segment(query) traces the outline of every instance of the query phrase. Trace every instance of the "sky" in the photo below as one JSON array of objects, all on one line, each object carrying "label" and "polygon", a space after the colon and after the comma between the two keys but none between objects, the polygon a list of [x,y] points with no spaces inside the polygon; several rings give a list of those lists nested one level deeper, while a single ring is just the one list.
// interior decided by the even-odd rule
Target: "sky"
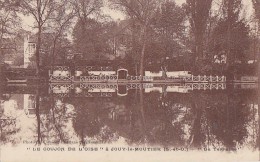
[{"label": "sky", "polygon": [[[110,9],[108,9],[110,8],[106,6],[102,8],[104,14],[110,15],[112,19],[116,20],[120,19],[120,20],[124,19],[124,15],[121,12]],[[32,30],[33,23],[34,21],[32,17],[25,16],[21,15],[21,17],[23,21],[23,28],[27,30]],[[243,0],[245,14],[246,14],[246,18],[249,19],[253,13],[252,7],[252,3],[251,0]],[[178,5],[182,5],[186,0],[175,0],[175,1]],[[217,4],[220,0],[213,0],[213,6]]]},{"label": "sky", "polygon": [[[110,8],[106,6],[102,8],[103,12],[104,13],[110,16],[111,16],[112,19],[116,20],[120,19],[120,20],[124,19],[124,15],[120,12],[115,10],[109,9]],[[28,30],[32,30],[31,27],[32,27],[34,22],[33,18],[29,16],[25,16],[21,15],[21,17],[23,21],[23,28]],[[179,5],[183,4],[186,0],[175,0],[175,2]]]},{"label": "sky", "polygon": [[[117,11],[109,9],[108,7],[104,7],[103,10],[104,13],[109,15],[114,19],[116,20],[119,19],[121,20],[124,19],[124,15],[121,13]],[[180,5],[184,3],[186,0],[175,0],[176,4]]]}]

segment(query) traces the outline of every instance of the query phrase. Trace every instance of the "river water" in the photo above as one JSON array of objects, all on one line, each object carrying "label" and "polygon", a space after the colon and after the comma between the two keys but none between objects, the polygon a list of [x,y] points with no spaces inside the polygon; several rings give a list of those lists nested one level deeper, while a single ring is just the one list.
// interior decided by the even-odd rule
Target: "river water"
[{"label": "river water", "polygon": [[156,85],[152,84],[130,84],[126,85],[88,84],[75,85],[65,84],[51,84],[49,85],[19,85],[10,85],[4,88],[1,98],[1,145],[39,144],[47,145],[68,144],[75,144],[81,146],[86,146],[90,144],[104,144],[123,143],[128,146],[157,146],[196,149],[203,148],[224,149],[230,151],[236,151],[242,148],[248,148],[254,150],[258,148],[259,134],[259,108],[258,110],[259,99],[258,90],[256,85],[244,85],[208,84],[186,85],[180,84],[170,85],[160,84]]}]

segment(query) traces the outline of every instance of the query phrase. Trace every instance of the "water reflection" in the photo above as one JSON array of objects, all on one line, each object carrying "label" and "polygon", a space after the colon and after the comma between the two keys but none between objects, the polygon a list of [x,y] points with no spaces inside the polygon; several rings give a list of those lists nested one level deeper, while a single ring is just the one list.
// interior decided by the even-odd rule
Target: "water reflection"
[{"label": "water reflection", "polygon": [[76,143],[80,145],[86,145],[90,143],[111,143],[124,140],[128,145],[141,144],[167,146],[175,147],[179,146],[193,148],[225,148],[232,150],[243,147],[248,147],[256,149],[259,135],[258,124],[258,112],[257,87],[250,86],[250,89],[243,86],[219,84],[183,84],[167,85],[135,84],[117,85],[119,84],[82,84],[78,85],[66,84],[52,84],[47,87],[43,86],[38,86],[34,87],[30,86],[23,87],[13,86],[7,87],[1,97],[1,144],[11,143],[17,145],[23,143],[43,144]]}]

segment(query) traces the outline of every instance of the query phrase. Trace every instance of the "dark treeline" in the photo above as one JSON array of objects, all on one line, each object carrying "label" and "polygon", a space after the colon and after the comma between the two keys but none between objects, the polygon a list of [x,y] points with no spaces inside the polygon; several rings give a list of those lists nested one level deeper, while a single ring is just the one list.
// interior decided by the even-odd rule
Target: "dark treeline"
[{"label": "dark treeline", "polygon": [[[259,49],[259,40],[258,33],[251,20],[247,20],[243,14],[244,10],[242,0],[221,0],[216,4],[211,0],[188,0],[180,6],[173,0],[111,0],[104,2],[100,0],[12,0],[8,1],[0,1],[1,18],[0,43],[2,53],[1,57],[10,50],[18,50],[18,39],[26,36],[27,31],[21,30],[23,21],[20,17],[21,14],[34,20],[33,28],[36,34],[31,34],[33,40],[36,44],[35,55],[30,59],[33,63],[28,66],[36,69],[36,74],[39,74],[42,67],[60,64],[64,65],[68,62],[77,64],[77,60],[115,60],[128,63],[129,68],[133,69],[137,75],[143,75],[144,70],[150,70],[154,71],[163,70],[189,70],[199,74],[221,74],[232,75],[231,78],[242,75],[255,75]],[[124,15],[124,20],[114,20],[108,15],[104,14],[103,7],[108,7],[113,10],[119,11]],[[259,17],[259,0],[251,0],[256,11],[254,15],[254,21]],[[19,56],[15,56],[15,64],[22,64],[23,57]],[[247,63],[251,60],[251,64]]]}]

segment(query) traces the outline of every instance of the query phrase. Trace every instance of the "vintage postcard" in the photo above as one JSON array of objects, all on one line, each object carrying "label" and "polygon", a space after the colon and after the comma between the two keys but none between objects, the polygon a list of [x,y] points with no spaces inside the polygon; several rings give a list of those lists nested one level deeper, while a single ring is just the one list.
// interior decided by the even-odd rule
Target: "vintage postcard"
[{"label": "vintage postcard", "polygon": [[254,0],[12,0],[6,1],[0,0],[0,156],[0,162],[169,162],[260,162],[260,89],[259,85],[260,37],[260,0]]}]

